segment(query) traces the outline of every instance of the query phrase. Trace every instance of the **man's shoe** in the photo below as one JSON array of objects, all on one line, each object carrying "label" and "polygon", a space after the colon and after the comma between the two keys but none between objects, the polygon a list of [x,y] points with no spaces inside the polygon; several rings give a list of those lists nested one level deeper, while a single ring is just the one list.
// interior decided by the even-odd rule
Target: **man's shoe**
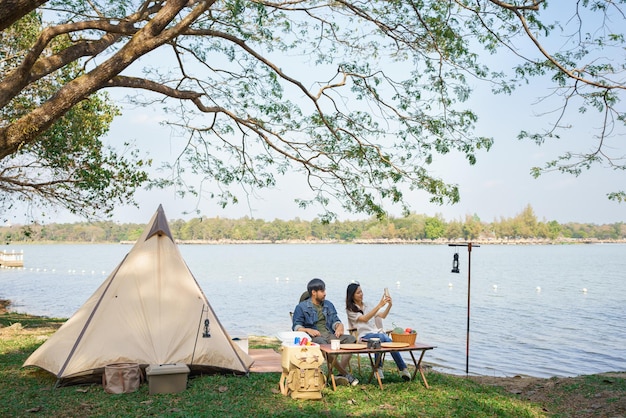
[{"label": "man's shoe", "polygon": [[379,377],[381,380],[384,379],[384,374],[383,370],[379,368],[377,371],[377,373]]},{"label": "man's shoe", "polygon": [[350,384],[350,382],[348,378],[344,376],[340,375],[336,375],[338,376],[335,376],[335,381],[336,385],[345,386],[351,385]]},{"label": "man's shoe", "polygon": [[400,372],[402,379],[404,379],[406,381],[410,381],[412,377],[410,372],[409,372],[408,368],[406,368],[400,371]]},{"label": "man's shoe", "polygon": [[348,373],[346,377],[350,385],[355,386],[359,384],[359,380],[352,375]]}]

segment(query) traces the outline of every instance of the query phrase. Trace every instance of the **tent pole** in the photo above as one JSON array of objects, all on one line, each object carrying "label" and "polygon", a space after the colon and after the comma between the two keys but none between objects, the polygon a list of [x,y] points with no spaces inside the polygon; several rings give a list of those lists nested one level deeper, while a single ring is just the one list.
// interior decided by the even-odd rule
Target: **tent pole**
[{"label": "tent pole", "polygon": [[[194,343],[194,348],[192,354],[191,362],[190,366],[194,364],[193,363],[195,358],[195,353],[197,345],[198,337],[201,331],[202,321],[205,311],[205,306],[203,303],[200,318],[199,322],[198,329]],[[207,311],[208,313],[208,308]]]}]

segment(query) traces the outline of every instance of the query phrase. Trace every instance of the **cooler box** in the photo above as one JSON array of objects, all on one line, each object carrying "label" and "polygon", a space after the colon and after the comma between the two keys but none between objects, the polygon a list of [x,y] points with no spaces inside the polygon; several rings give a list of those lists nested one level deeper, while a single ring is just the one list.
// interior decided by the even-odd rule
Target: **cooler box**
[{"label": "cooler box", "polygon": [[178,393],[184,391],[187,385],[187,380],[190,370],[186,364],[180,363],[173,364],[151,365],[146,368],[146,375],[149,385],[149,394],[168,393]]}]

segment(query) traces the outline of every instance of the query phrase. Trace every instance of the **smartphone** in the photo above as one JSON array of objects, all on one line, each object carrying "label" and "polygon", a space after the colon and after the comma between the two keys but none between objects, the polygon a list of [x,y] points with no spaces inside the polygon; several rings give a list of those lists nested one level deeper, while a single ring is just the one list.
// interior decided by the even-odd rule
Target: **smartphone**
[{"label": "smartphone", "polygon": [[384,288],[384,294],[386,297],[390,297],[389,291],[388,288]]}]

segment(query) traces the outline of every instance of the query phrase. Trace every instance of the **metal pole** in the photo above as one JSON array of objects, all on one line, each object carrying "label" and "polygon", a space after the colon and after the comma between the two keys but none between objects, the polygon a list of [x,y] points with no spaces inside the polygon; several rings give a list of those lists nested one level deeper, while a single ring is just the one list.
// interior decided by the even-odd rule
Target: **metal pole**
[{"label": "metal pole", "polygon": [[[470,340],[469,342],[470,328],[470,305],[471,283],[471,255],[472,247],[481,247],[478,245],[474,246],[471,242],[464,244],[447,244],[452,247],[465,246],[468,248],[468,281],[467,304],[467,320],[466,343],[466,375],[470,374],[469,373],[469,348]],[[458,273],[458,270],[452,272]]]},{"label": "metal pole", "polygon": [[470,299],[471,277],[471,254],[472,244],[471,242],[467,244],[468,252],[468,281],[467,304],[467,324],[466,347],[466,376],[469,372],[469,348],[470,326]]}]

